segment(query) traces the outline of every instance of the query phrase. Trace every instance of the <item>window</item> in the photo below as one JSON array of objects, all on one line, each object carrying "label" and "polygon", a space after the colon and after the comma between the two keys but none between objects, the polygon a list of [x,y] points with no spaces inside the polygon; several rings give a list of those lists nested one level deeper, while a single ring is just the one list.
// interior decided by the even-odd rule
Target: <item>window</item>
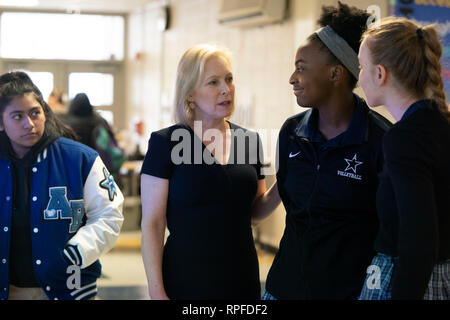
[{"label": "window", "polygon": [[22,71],[27,73],[30,77],[33,82],[38,88],[41,92],[45,101],[47,101],[48,97],[53,89],[54,85],[54,78],[52,73],[48,72],[31,72],[26,70],[22,70]]},{"label": "window", "polygon": [[93,106],[109,106],[113,104],[114,100],[114,78],[112,74],[98,73],[89,73],[91,72],[79,73],[69,73],[69,87],[68,91],[70,101],[74,98],[77,93],[84,93],[88,96],[90,101]]},{"label": "window", "polygon": [[4,58],[34,59],[91,60],[100,61],[109,60],[124,60],[124,18],[120,16],[114,16],[82,14],[41,13],[3,12],[0,17],[0,56]]},{"label": "window", "polygon": [[114,115],[112,111],[104,110],[96,110],[99,115],[107,121],[110,126],[113,126],[114,124]]}]

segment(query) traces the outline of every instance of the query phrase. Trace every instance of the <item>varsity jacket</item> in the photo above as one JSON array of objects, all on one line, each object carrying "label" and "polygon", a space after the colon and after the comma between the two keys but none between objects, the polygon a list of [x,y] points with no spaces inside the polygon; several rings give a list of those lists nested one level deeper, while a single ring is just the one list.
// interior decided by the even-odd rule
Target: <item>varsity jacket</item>
[{"label": "varsity jacket", "polygon": [[363,100],[355,95],[356,107],[348,129],[338,137],[325,141],[318,131],[318,110],[311,109],[288,119],[280,130],[279,139],[279,161],[277,175],[278,190],[286,211],[286,227],[277,253],[267,278],[266,290],[277,299],[356,299],[360,293],[366,273],[366,269],[375,253],[373,248],[378,226],[375,198],[378,182],[378,175],[383,165],[382,144],[383,135],[391,125],[385,118],[369,109]]},{"label": "varsity jacket", "polygon": [[[113,247],[118,236],[123,221],[122,208],[124,197],[95,150],[77,142],[64,138],[58,138],[38,154],[29,174],[29,193],[30,227],[32,250],[33,268],[36,279],[48,297],[53,300],[63,299],[70,300],[89,299],[97,294],[96,279],[101,275],[101,267],[98,257]],[[2,180],[0,187],[0,299],[7,299],[9,292],[9,268],[11,223],[13,211],[13,177],[11,163],[7,158],[0,157],[0,176]]]}]

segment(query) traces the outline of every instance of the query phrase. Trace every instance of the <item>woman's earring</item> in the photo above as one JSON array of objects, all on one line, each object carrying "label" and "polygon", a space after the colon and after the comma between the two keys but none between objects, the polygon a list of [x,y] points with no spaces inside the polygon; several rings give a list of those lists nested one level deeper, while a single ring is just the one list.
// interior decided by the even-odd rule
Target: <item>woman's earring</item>
[{"label": "woman's earring", "polygon": [[189,104],[188,104],[190,109],[193,110],[194,110],[196,106],[194,102],[189,102]]}]

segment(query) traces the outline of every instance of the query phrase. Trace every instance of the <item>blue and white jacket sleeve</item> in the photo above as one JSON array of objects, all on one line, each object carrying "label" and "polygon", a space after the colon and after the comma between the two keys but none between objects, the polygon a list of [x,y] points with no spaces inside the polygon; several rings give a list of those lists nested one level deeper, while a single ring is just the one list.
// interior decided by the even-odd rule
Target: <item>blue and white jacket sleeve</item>
[{"label": "blue and white jacket sleeve", "polygon": [[[112,176],[107,170],[99,155],[92,166],[84,185],[83,194],[86,216],[86,222],[68,242],[69,247],[72,246],[77,247],[79,255],[81,268],[86,268],[97,260],[102,254],[107,252],[114,247],[117,239],[124,219],[122,213],[124,198],[120,190],[117,186]],[[74,250],[66,250],[66,256]],[[78,255],[72,257],[76,259]]]}]

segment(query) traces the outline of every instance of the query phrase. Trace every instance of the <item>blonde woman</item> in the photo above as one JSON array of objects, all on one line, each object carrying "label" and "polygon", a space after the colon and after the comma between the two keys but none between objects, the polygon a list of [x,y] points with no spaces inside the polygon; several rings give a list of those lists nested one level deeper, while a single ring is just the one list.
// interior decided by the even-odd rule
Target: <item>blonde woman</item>
[{"label": "blonde woman", "polygon": [[53,109],[51,110],[59,116],[65,117],[64,116],[67,112],[66,105],[65,107],[64,102],[63,95],[64,97],[63,91],[57,88],[54,88],[50,94],[48,98],[48,105]]},{"label": "blonde woman", "polygon": [[367,96],[367,103],[374,107],[384,104],[398,122],[387,132],[383,144],[385,163],[377,196],[377,208],[380,221],[380,228],[375,245],[378,255],[373,259],[360,299],[450,299],[450,207],[448,199],[450,192],[450,171],[448,167],[450,160],[450,113],[445,101],[440,61],[443,50],[434,26],[421,27],[407,19],[386,19],[378,28],[369,29],[363,36],[359,57],[361,67],[360,83]]},{"label": "blonde woman", "polygon": [[[252,207],[256,198],[260,200],[266,188],[261,169],[260,145],[257,134],[241,128],[227,120],[233,114],[235,89],[229,54],[223,49],[210,45],[198,45],[189,49],[182,57],[178,67],[175,98],[175,112],[178,123],[170,127],[152,133],[142,170],[141,182],[143,215],[142,222],[142,254],[148,280],[150,299],[260,299],[260,288],[258,262],[251,229]],[[166,224],[170,234],[164,246],[164,236]]]}]

